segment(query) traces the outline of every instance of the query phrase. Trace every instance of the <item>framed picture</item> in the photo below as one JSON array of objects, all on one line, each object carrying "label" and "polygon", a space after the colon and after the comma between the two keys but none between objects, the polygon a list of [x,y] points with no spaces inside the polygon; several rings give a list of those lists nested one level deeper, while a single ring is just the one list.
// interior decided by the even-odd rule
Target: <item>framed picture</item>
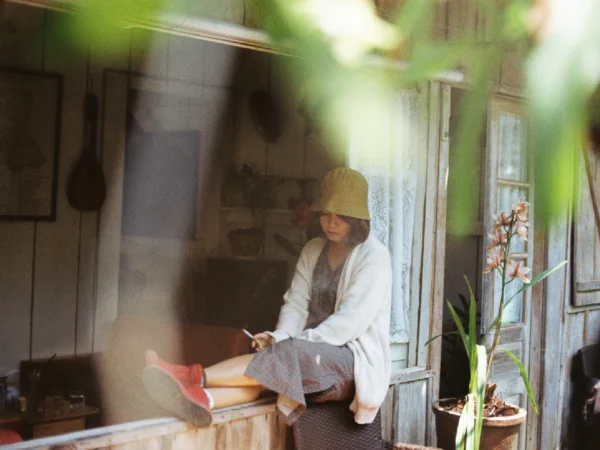
[{"label": "framed picture", "polygon": [[62,79],[60,75],[0,67],[0,220],[40,220],[53,221],[56,217],[56,203],[62,91]]}]

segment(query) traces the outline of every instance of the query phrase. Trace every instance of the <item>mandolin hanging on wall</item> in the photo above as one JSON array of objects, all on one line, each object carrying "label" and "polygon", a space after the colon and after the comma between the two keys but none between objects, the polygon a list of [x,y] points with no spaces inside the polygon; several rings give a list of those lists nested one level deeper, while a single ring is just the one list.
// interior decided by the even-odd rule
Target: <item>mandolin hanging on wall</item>
[{"label": "mandolin hanging on wall", "polygon": [[70,204],[76,209],[82,211],[94,211],[100,209],[104,202],[106,197],[106,184],[101,164],[98,160],[96,153],[98,118],[98,97],[93,93],[87,93],[84,102],[84,118],[85,122],[84,133],[83,149],[79,159],[68,181],[67,188],[67,197]]}]

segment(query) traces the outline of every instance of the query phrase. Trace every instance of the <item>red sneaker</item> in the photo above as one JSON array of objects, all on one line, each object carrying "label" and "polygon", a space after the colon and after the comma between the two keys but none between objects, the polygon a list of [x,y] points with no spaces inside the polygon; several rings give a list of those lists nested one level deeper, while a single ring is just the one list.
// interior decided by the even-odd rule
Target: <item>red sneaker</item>
[{"label": "red sneaker", "polygon": [[143,371],[142,378],[147,391],[152,399],[164,408],[172,412],[197,427],[204,427],[209,426],[212,422],[212,415],[211,411],[214,403],[210,393],[199,384],[186,383],[179,380],[172,374],[158,365],[149,365]]},{"label": "red sneaker", "polygon": [[169,373],[182,383],[189,383],[203,385],[203,370],[201,364],[194,364],[189,366],[173,364],[167,362],[158,357],[157,353],[152,350],[147,350],[145,356],[147,366],[148,365],[154,365],[160,367]]}]

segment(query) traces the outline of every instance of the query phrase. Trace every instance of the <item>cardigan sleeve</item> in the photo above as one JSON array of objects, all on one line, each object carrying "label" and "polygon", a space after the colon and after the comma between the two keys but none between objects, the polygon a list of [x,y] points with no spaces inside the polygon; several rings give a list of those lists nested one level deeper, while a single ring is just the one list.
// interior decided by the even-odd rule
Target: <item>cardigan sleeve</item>
[{"label": "cardigan sleeve", "polygon": [[315,239],[305,245],[300,255],[290,287],[284,296],[284,303],[280,311],[279,318],[275,331],[268,333],[278,342],[285,339],[298,336],[304,328],[308,315],[308,307],[310,298],[312,281],[312,274],[322,243]]},{"label": "cardigan sleeve", "polygon": [[358,265],[351,275],[350,283],[340,302],[339,309],[314,329],[304,330],[302,338],[315,342],[326,342],[334,345],[341,346],[361,336],[373,323],[384,308],[389,308],[391,303],[391,283],[392,277],[389,253],[383,251],[372,254]]}]

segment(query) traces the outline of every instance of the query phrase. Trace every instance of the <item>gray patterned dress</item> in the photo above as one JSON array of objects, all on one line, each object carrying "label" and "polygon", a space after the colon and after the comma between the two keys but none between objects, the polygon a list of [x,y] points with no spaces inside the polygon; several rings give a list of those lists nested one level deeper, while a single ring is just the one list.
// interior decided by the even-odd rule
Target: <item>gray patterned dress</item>
[{"label": "gray patterned dress", "polygon": [[[283,395],[299,404],[289,416],[282,416],[291,425],[306,409],[305,395],[309,396],[311,401],[321,402],[347,399],[354,394],[354,359],[352,351],[346,346],[339,347],[325,343],[317,343],[291,337],[277,343],[256,354],[244,373],[269,389]],[[313,273],[313,283],[311,287],[311,298],[309,304],[309,312],[305,329],[315,328],[330,316],[334,311],[337,289],[345,261],[333,272],[328,265],[328,243],[321,252]]]}]

